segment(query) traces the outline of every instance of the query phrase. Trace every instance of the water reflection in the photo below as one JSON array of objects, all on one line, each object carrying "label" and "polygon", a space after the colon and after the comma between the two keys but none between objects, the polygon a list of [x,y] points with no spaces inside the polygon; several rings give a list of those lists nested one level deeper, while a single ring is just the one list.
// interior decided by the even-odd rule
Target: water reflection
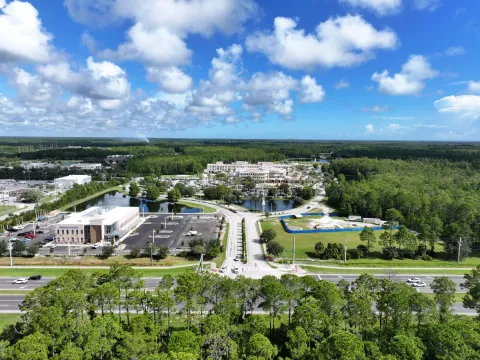
[{"label": "water reflection", "polygon": [[[294,208],[294,201],[289,199],[282,200],[265,200],[265,211],[273,212],[278,211],[282,211],[289,210]],[[262,199],[256,200],[245,199],[240,202],[240,205],[250,210],[262,211]]]}]

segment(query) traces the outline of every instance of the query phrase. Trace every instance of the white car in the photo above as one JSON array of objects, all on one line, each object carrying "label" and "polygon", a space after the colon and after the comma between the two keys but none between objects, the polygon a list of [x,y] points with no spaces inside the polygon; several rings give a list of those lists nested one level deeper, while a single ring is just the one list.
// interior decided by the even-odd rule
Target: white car
[{"label": "white car", "polygon": [[426,284],[423,282],[417,282],[415,283],[414,283],[410,286],[415,287],[426,287]]},{"label": "white car", "polygon": [[221,273],[225,273],[227,269],[227,266],[225,265],[223,266],[219,269],[220,274]]},{"label": "white car", "polygon": [[92,247],[92,249],[96,249],[100,247],[100,243],[95,243]]},{"label": "white car", "polygon": [[407,280],[407,283],[417,283],[421,282],[420,278],[411,278]]},{"label": "white car", "polygon": [[11,283],[14,284],[26,284],[28,282],[28,278],[20,278],[15,280]]}]

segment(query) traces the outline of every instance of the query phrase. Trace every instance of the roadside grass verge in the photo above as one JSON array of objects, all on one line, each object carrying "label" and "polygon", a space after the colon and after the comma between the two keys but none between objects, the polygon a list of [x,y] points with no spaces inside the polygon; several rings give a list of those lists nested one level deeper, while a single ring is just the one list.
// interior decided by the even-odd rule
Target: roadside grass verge
[{"label": "roadside grass verge", "polygon": [[[109,266],[115,263],[119,263],[131,266],[151,266],[149,257],[135,258],[120,255],[111,257],[107,259],[102,259],[96,256],[73,256],[69,257],[65,256],[55,256],[55,254],[51,254],[50,256],[38,256],[30,258],[17,257],[13,258],[13,265],[16,266]],[[160,260],[154,260],[153,265],[161,267],[193,264],[193,262],[181,257],[171,256],[167,256],[167,258]],[[0,260],[0,266],[10,266],[10,261],[8,257],[2,257]]]},{"label": "roadside grass verge", "polygon": [[217,210],[213,208],[206,205],[198,204],[199,203],[194,203],[187,201],[181,200],[176,203],[179,204],[184,205],[193,208],[204,209],[204,212],[202,213],[215,213],[216,211]]},{"label": "roadside grass verge", "polygon": [[[339,269],[335,268],[317,267],[299,264],[303,270],[313,274],[378,274],[386,274],[386,269],[355,269],[343,268]],[[448,268],[436,270],[437,269],[424,269],[416,270],[407,269],[396,268],[392,269],[395,273],[401,274],[436,275],[463,275],[469,271],[456,269]]]},{"label": "roadside grass verge", "polygon": [[[70,270],[75,268],[73,267],[69,268],[67,267],[51,268],[31,267],[29,268],[0,268],[0,277],[25,277],[37,274],[39,274],[45,277],[57,277],[61,276]],[[141,273],[143,277],[161,277],[167,274],[174,276],[181,274],[185,272],[195,270],[197,265],[185,266],[187,267],[164,269],[160,268],[156,269],[136,269]],[[108,272],[108,269],[82,268],[80,270],[88,274],[99,273],[104,273]]]},{"label": "roadside grass verge", "polygon": [[21,314],[0,314],[0,331],[3,331],[7,326],[15,324],[20,318],[21,316]]},{"label": "roadside grass verge", "polygon": [[112,187],[96,193],[82,199],[80,199],[65,205],[59,208],[59,210],[64,211],[72,207],[82,203],[98,196],[108,192],[115,191],[122,191],[122,184],[118,186]]}]

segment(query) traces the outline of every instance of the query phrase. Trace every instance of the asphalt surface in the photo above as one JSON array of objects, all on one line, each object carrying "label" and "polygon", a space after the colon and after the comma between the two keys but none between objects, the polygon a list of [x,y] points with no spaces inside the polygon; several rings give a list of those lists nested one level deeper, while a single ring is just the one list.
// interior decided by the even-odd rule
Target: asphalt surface
[{"label": "asphalt surface", "polygon": [[[147,241],[151,242],[154,235],[154,246],[168,246],[171,252],[179,251],[183,249],[187,249],[189,242],[193,239],[198,239],[209,240],[216,239],[219,228],[219,221],[212,215],[186,214],[181,214],[173,215],[160,214],[150,215],[147,222],[140,225],[137,229],[137,234],[127,237],[122,243],[126,245],[126,249],[130,249],[135,246],[144,247]],[[185,236],[190,231],[198,231],[198,236]],[[157,235],[156,229],[162,229],[162,225],[164,230],[160,230]]]}]

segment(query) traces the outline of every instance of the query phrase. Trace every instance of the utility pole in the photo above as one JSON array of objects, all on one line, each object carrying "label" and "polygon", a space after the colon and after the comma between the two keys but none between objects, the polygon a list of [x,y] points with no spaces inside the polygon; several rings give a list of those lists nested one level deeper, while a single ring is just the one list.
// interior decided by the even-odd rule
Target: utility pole
[{"label": "utility pole", "polygon": [[457,264],[461,263],[460,262],[460,252],[462,243],[462,239],[460,236],[458,244],[458,251]]},{"label": "utility pole", "polygon": [[293,250],[292,261],[292,265],[294,265],[295,261],[295,252],[296,240],[294,235],[293,242]]},{"label": "utility pole", "polygon": [[347,247],[348,241],[346,235],[345,237],[344,253],[344,263],[346,263],[347,259]]},{"label": "utility pole", "polygon": [[155,230],[152,230],[152,242],[150,244],[150,260],[152,266],[153,263],[153,248],[154,240]]},{"label": "utility pole", "polygon": [[9,242],[9,247],[8,245],[10,260],[10,264],[11,268],[13,266],[12,253],[12,244],[13,243]]}]

